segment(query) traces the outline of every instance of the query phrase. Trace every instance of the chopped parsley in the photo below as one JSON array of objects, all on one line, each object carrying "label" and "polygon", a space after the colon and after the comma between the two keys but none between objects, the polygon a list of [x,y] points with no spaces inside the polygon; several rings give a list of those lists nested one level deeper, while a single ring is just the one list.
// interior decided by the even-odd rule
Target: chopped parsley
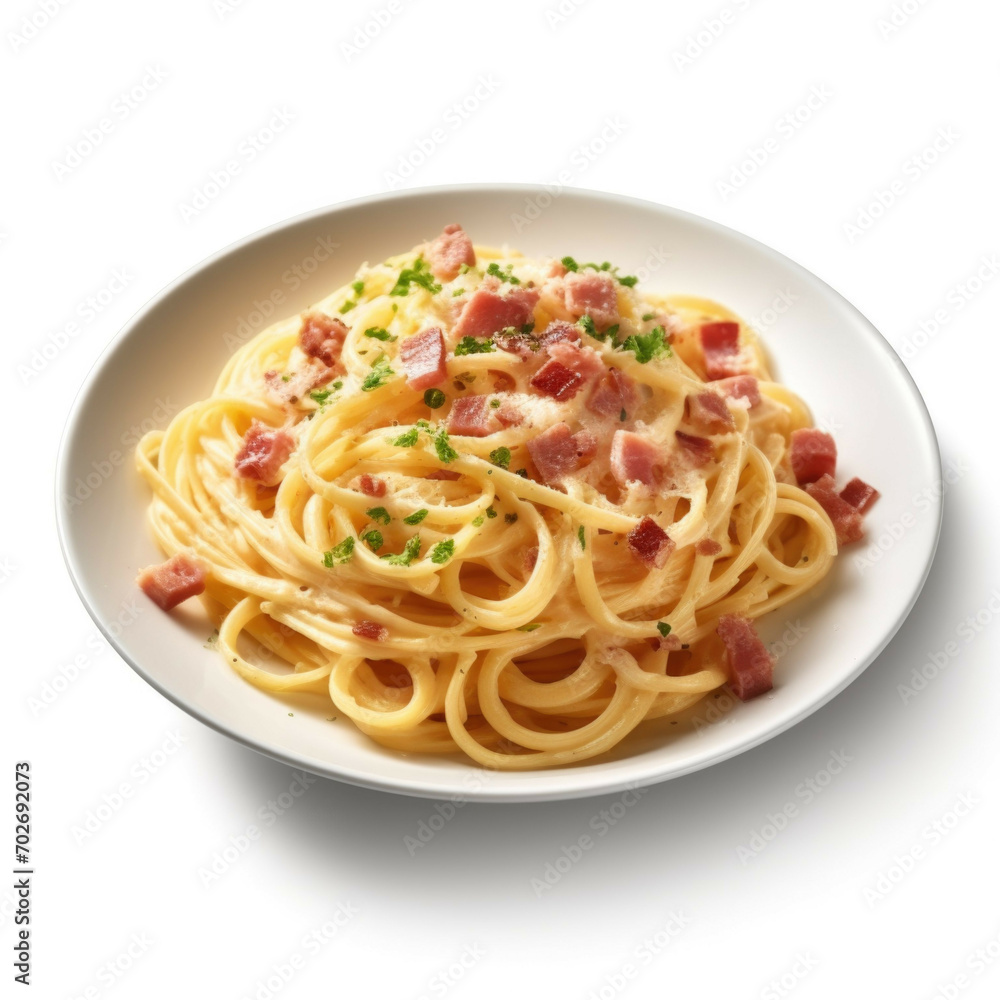
[{"label": "chopped parsley", "polygon": [[496,409],[500,408],[502,404],[500,399],[496,398],[490,400],[490,407]]},{"label": "chopped parsley", "polygon": [[348,312],[356,307],[357,303],[355,300],[351,300],[349,299],[342,304],[339,310],[340,313],[343,314]]},{"label": "chopped parsley", "polygon": [[380,355],[373,364],[371,370],[362,383],[362,391],[372,391],[385,385],[388,381],[395,373],[391,367],[385,355]]},{"label": "chopped parsley", "polygon": [[452,291],[452,297],[458,297],[465,293],[465,288],[458,288]]},{"label": "chopped parsley", "polygon": [[413,447],[417,443],[419,432],[417,428],[413,427],[408,431],[400,435],[393,440],[392,444],[397,447]]},{"label": "chopped parsley", "polygon": [[657,628],[661,636],[666,637],[669,635],[672,629],[670,624],[663,622],[657,622]]},{"label": "chopped parsley", "polygon": [[356,296],[359,296],[363,293],[365,285],[364,281],[358,280],[350,284]]},{"label": "chopped parsley", "polygon": [[590,336],[600,339],[598,335],[594,321],[588,314],[581,317],[578,321],[578,325]]},{"label": "chopped parsley", "polygon": [[515,474],[525,479],[529,478],[526,468],[517,469]]},{"label": "chopped parsley", "polygon": [[323,565],[328,568],[348,562],[353,553],[355,541],[353,537],[348,536],[342,541],[331,549],[325,552],[323,556]]},{"label": "chopped parsley", "polygon": [[518,514],[513,512],[504,514],[504,519],[507,524],[514,524],[518,519]]},{"label": "chopped parsley", "polygon": [[643,321],[650,321],[654,319],[656,314],[652,312],[643,315],[642,318]]},{"label": "chopped parsley", "polygon": [[584,550],[586,549],[586,537],[584,525],[580,525],[578,531],[578,537],[581,548]]},{"label": "chopped parsley", "polygon": [[531,623],[520,627],[519,626],[518,630],[524,632],[531,632],[541,627],[542,623]]},{"label": "chopped parsley", "polygon": [[434,388],[426,390],[424,394],[424,402],[429,408],[434,409],[440,408],[446,400],[446,396],[440,389]]},{"label": "chopped parsley", "polygon": [[511,452],[509,448],[502,446],[490,452],[489,459],[495,465],[505,470],[509,468],[511,457]]},{"label": "chopped parsley", "polygon": [[644,364],[659,356],[671,356],[672,352],[669,344],[665,338],[665,332],[663,326],[657,326],[648,334],[634,334],[627,337],[621,346],[622,350],[633,351],[638,362]]},{"label": "chopped parsley", "polygon": [[447,432],[442,428],[434,438],[435,449],[438,457],[443,463],[447,464],[453,461],[459,457],[457,452],[450,444]]},{"label": "chopped parsley", "polygon": [[364,541],[373,552],[377,552],[382,546],[384,541],[382,533],[376,529],[368,529],[359,536],[360,540]]},{"label": "chopped parsley", "polygon": [[626,276],[617,276],[618,282],[622,285],[631,288],[635,286],[638,281],[638,277],[633,275],[628,275]]},{"label": "chopped parsley", "polygon": [[430,556],[431,561],[436,564],[442,564],[446,562],[453,556],[455,544],[453,539],[447,539],[436,544],[432,550]]},{"label": "chopped parsley", "polygon": [[372,327],[364,330],[364,336],[370,338],[376,339],[383,342],[395,342],[398,338],[390,334],[385,328],[379,327]]},{"label": "chopped parsley", "polygon": [[486,514],[488,518],[492,519],[498,516],[497,512],[491,504],[486,510]]},{"label": "chopped parsley", "polygon": [[470,272],[472,269],[470,265],[464,263],[460,267],[459,272],[460,276]]},{"label": "chopped parsley", "polygon": [[618,276],[618,268],[612,265],[608,260],[599,264],[592,262],[580,264],[571,256],[561,258],[561,262],[568,271],[577,272],[583,269],[591,269],[600,272],[610,272],[620,284],[631,288],[637,284],[638,278],[632,275]]},{"label": "chopped parsley", "polygon": [[421,546],[419,535],[415,535],[407,541],[402,552],[398,554],[387,554],[380,557],[392,565],[409,566],[413,559],[415,559],[419,554]]},{"label": "chopped parsley", "polygon": [[441,291],[442,286],[435,282],[426,262],[422,256],[416,259],[412,268],[405,268],[400,272],[395,285],[391,290],[389,294],[393,296],[404,296],[410,293],[410,285],[415,284],[434,294]]},{"label": "chopped parsley", "polygon": [[343,386],[343,382],[337,379],[329,388],[321,390],[315,390],[310,393],[310,398],[320,405],[324,405],[335,392],[340,390]]},{"label": "chopped parsley", "polygon": [[566,256],[561,259],[561,262],[565,268],[569,271],[575,272],[579,270],[579,265],[573,257],[569,256]]},{"label": "chopped parsley", "polygon": [[388,525],[391,521],[391,516],[385,507],[380,506],[371,508],[366,511],[366,515],[372,520],[383,525]]},{"label": "chopped parsley", "polygon": [[485,519],[483,515],[479,515],[471,522],[473,526],[477,527],[481,527],[484,523]]},{"label": "chopped parsley", "polygon": [[521,283],[519,279],[512,274],[512,264],[508,264],[506,268],[502,270],[496,262],[491,262],[488,266],[486,273],[498,279],[502,282],[510,283],[517,286]]},{"label": "chopped parsley", "polygon": [[403,518],[404,523],[408,525],[415,525],[420,523],[429,513],[428,509],[420,509]]},{"label": "chopped parsley", "polygon": [[495,351],[495,346],[491,339],[479,340],[471,336],[466,336],[454,347],[454,356],[462,356],[476,354],[491,353]]}]

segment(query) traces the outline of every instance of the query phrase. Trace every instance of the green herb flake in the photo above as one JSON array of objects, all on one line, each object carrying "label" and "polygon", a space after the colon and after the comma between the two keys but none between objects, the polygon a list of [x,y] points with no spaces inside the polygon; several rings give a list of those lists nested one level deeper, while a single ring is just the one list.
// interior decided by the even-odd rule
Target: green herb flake
[{"label": "green herb flake", "polygon": [[503,282],[511,283],[513,285],[520,285],[520,279],[512,274],[512,264],[508,264],[505,269],[501,269],[499,265],[495,262],[491,262],[487,268],[487,274],[492,276]]},{"label": "green herb flake", "polygon": [[379,327],[370,327],[364,331],[364,336],[369,338],[376,339],[383,342],[395,342],[398,338],[390,334],[385,328]]},{"label": "green herb flake", "polygon": [[460,267],[459,272],[460,276],[468,273],[472,270],[471,266],[464,262]]},{"label": "green herb flake", "polygon": [[400,272],[395,285],[390,292],[390,296],[404,296],[409,294],[411,285],[415,284],[433,294],[441,291],[442,286],[435,282],[426,262],[422,256],[417,258],[412,268],[405,268]]},{"label": "green herb flake", "polygon": [[495,346],[491,339],[479,340],[470,336],[466,336],[454,347],[454,356],[461,356],[477,354],[491,353],[495,351]]},{"label": "green herb flake", "polygon": [[589,335],[598,339],[600,338],[597,332],[595,324],[592,318],[588,315],[583,315],[578,321],[578,325]]},{"label": "green herb flake", "polygon": [[351,288],[352,288],[356,296],[361,296],[364,290],[365,284],[363,280],[357,280],[351,284]]},{"label": "green herb flake", "polygon": [[429,511],[428,509],[420,509],[403,518],[404,523],[408,525],[417,525],[428,515]]},{"label": "green herb flake", "polygon": [[517,469],[515,474],[525,479],[528,479],[528,474],[526,468]]},{"label": "green herb flake", "polygon": [[666,637],[669,635],[672,629],[670,624],[663,622],[657,622],[657,628],[661,636]]},{"label": "green herb flake", "polygon": [[512,512],[510,513],[506,513],[504,516],[505,523],[510,524],[516,523],[518,519],[518,515]]},{"label": "green herb flake", "polygon": [[487,517],[491,519],[495,518],[499,515],[492,505],[486,509],[486,513]]},{"label": "green herb flake", "polygon": [[465,293],[465,288],[458,288],[452,291],[452,297],[458,297]]},{"label": "green herb flake", "polygon": [[500,408],[502,404],[498,398],[495,398],[490,401],[490,407],[494,409]]},{"label": "green herb flake", "polygon": [[485,520],[484,515],[479,515],[471,522],[474,527],[480,527],[484,524]]},{"label": "green herb flake", "polygon": [[450,444],[447,432],[442,428],[437,434],[434,439],[435,450],[440,461],[447,464],[453,461],[459,457],[458,453]]},{"label": "green herb flake", "polygon": [[578,537],[581,548],[584,550],[586,549],[586,537],[584,525],[580,525],[578,531]]},{"label": "green herb flake", "polygon": [[432,409],[440,408],[446,402],[446,396],[440,389],[434,388],[426,390],[423,397],[425,405]]},{"label": "green herb flake", "polygon": [[531,632],[541,627],[542,623],[532,623],[525,625],[518,628],[518,631],[527,632]]},{"label": "green herb flake", "polygon": [[642,318],[643,321],[650,321],[654,319],[656,315],[654,312],[650,312],[643,315]]},{"label": "green herb flake", "polygon": [[565,268],[569,271],[575,272],[579,270],[579,265],[573,257],[569,256],[566,256],[561,259],[561,262]]},{"label": "green herb flake", "polygon": [[359,536],[360,540],[364,541],[373,552],[377,552],[382,546],[384,541],[382,533],[376,529],[368,529]]},{"label": "green herb flake", "polygon": [[409,566],[410,564],[419,554],[421,546],[419,535],[415,535],[407,541],[402,552],[398,554],[391,554],[383,555],[381,558],[391,565]]},{"label": "green herb flake", "polygon": [[342,304],[339,310],[340,314],[344,314],[355,308],[357,304],[356,301],[349,299]]},{"label": "green herb flake", "polygon": [[391,521],[391,516],[385,507],[380,506],[371,508],[366,511],[366,515],[372,520],[383,525],[388,525]]},{"label": "green herb flake", "polygon": [[322,390],[315,390],[310,392],[310,398],[320,405],[324,405],[335,392],[334,387]]},{"label": "green herb flake", "polygon": [[505,470],[509,468],[511,457],[511,452],[509,448],[502,446],[490,452],[489,459],[495,465]]},{"label": "green herb flake", "polygon": [[617,279],[620,284],[627,287],[632,288],[638,283],[638,277],[633,275],[628,275],[626,276],[618,276]]},{"label": "green herb flake", "polygon": [[346,564],[353,554],[355,541],[353,537],[349,536],[332,548],[324,553],[323,558],[323,563],[326,568],[331,568],[335,565]]},{"label": "green herb flake", "polygon": [[368,392],[379,388],[386,384],[395,373],[391,367],[385,355],[380,355],[373,364],[371,370],[365,378],[361,385],[362,391]]},{"label": "green herb flake", "polygon": [[408,431],[400,435],[393,440],[392,444],[397,447],[413,447],[418,442],[419,432],[417,428],[413,427]]},{"label": "green herb flake", "polygon": [[672,352],[670,346],[665,337],[665,332],[663,326],[657,326],[648,334],[634,334],[627,337],[621,346],[621,350],[633,351],[638,362],[644,364],[659,356],[671,356]]},{"label": "green herb flake", "polygon": [[453,539],[447,539],[436,544],[432,550],[430,556],[431,561],[436,564],[443,564],[453,557],[455,544]]}]

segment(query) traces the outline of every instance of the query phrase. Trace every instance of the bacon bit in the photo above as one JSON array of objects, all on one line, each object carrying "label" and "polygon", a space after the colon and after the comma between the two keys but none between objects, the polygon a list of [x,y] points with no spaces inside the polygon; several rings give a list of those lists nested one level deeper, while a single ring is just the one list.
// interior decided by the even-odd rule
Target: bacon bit
[{"label": "bacon bit", "polygon": [[450,281],[457,277],[463,264],[471,267],[476,264],[476,256],[471,240],[459,224],[452,224],[445,227],[441,234],[429,245],[425,256],[435,277],[442,281]]},{"label": "bacon bit", "polygon": [[426,479],[448,481],[455,481],[461,479],[461,474],[451,470],[439,469],[427,474]]},{"label": "bacon bit", "polygon": [[242,446],[235,456],[235,471],[240,477],[255,480],[265,485],[274,485],[279,471],[294,449],[296,440],[284,430],[273,430],[254,420],[244,437]]},{"label": "bacon bit", "polygon": [[488,373],[493,379],[493,387],[496,392],[508,392],[514,389],[516,385],[516,381],[513,376],[504,371],[492,369],[488,369]]},{"label": "bacon bit", "polygon": [[616,322],[619,316],[617,292],[614,279],[609,274],[592,271],[570,272],[565,278],[566,307],[577,318],[588,314],[598,326],[606,326]]},{"label": "bacon bit", "polygon": [[358,637],[375,641],[385,641],[389,634],[387,628],[374,621],[364,619],[357,622],[352,628],[353,634]]},{"label": "bacon bit", "polygon": [[649,569],[662,569],[675,548],[675,544],[666,533],[648,514],[633,528],[627,534],[628,547],[633,556]]},{"label": "bacon bit", "polygon": [[876,489],[859,478],[855,477],[849,482],[840,493],[840,497],[857,510],[859,514],[864,515],[873,504],[878,500],[881,495]]},{"label": "bacon bit", "polygon": [[525,550],[524,557],[524,565],[526,572],[531,573],[536,565],[539,552],[539,547],[537,546],[532,546]]},{"label": "bacon bit", "polygon": [[583,376],[555,360],[548,360],[530,380],[530,384],[542,394],[553,398],[559,401],[564,401],[573,398],[586,381]]},{"label": "bacon bit", "polygon": [[752,622],[747,618],[733,614],[721,616],[716,632],[725,644],[730,672],[730,686],[737,697],[745,702],[772,689],[774,659],[759,637]]},{"label": "bacon bit", "polygon": [[141,571],[136,582],[140,587],[161,609],[168,611],[190,597],[203,593],[206,587],[206,572],[202,565],[189,555],[184,553],[178,553],[162,564],[150,566]]},{"label": "bacon bit", "polygon": [[381,497],[385,496],[387,489],[387,485],[385,481],[378,477],[365,473],[353,480],[349,484],[352,489],[358,490],[368,496],[373,497]]},{"label": "bacon bit", "polygon": [[544,482],[548,484],[556,483],[588,462],[596,452],[597,442],[595,437],[584,430],[572,435],[567,423],[561,422],[554,425],[537,437],[527,442],[528,451]]},{"label": "bacon bit", "polygon": [[830,517],[836,532],[838,545],[843,545],[860,540],[863,536],[862,518],[860,512],[837,493],[834,479],[828,474],[819,478],[816,482],[807,484],[805,488],[807,493],[815,499]]},{"label": "bacon bit", "polygon": [[539,337],[539,344],[546,350],[555,344],[564,342],[579,343],[581,338],[580,331],[578,325],[559,320],[555,320],[549,324]]},{"label": "bacon bit", "polygon": [[488,407],[489,397],[485,395],[472,395],[455,399],[448,416],[447,427],[448,433],[462,436],[485,437],[495,432],[497,428],[491,425],[494,412]]},{"label": "bacon bit", "polygon": [[509,327],[519,330],[532,320],[534,309],[540,294],[538,290],[520,286],[513,287],[506,295],[501,295],[497,289],[483,286],[476,290],[466,303],[452,333],[457,340],[467,336],[482,338],[498,333]]},{"label": "bacon bit", "polygon": [[713,539],[705,538],[698,541],[695,546],[695,550],[698,555],[711,556],[715,556],[722,552],[723,548],[721,544]]},{"label": "bacon bit", "polygon": [[618,369],[611,368],[595,387],[586,403],[588,409],[602,416],[620,418],[623,410],[627,418],[635,408],[637,401],[635,384],[630,377]]},{"label": "bacon bit", "polygon": [[761,398],[758,381],[756,377],[748,375],[742,375],[724,379],[715,382],[714,388],[735,401],[744,403],[751,409],[760,404]]},{"label": "bacon bit", "polygon": [[742,369],[739,342],[739,324],[732,321],[718,321],[701,324],[700,333],[705,363],[706,377],[709,381],[736,376],[742,374]]},{"label": "bacon bit", "polygon": [[311,360],[306,366],[293,373],[280,374],[274,370],[269,370],[264,373],[264,379],[269,394],[280,403],[295,403],[313,389],[330,381],[337,372],[335,368],[329,367],[320,361]]},{"label": "bacon bit", "polygon": [[408,387],[419,391],[439,385],[447,378],[444,340],[440,328],[432,327],[402,341],[399,346],[399,355],[406,373]]},{"label": "bacon bit", "polygon": [[657,444],[649,439],[633,432],[619,429],[613,435],[610,454],[611,470],[616,482],[623,487],[628,483],[637,481],[650,488],[655,488],[662,471],[663,459]]},{"label": "bacon bit", "polygon": [[563,263],[559,260],[552,260],[549,265],[546,273],[548,277],[554,278],[558,277],[562,277],[566,275],[567,269]]},{"label": "bacon bit", "polygon": [[316,311],[310,311],[303,315],[298,339],[300,348],[310,357],[319,359],[328,367],[332,368],[338,365],[341,352],[349,329],[341,320]]},{"label": "bacon bit", "polygon": [[790,457],[791,467],[798,483],[803,484],[815,482],[825,475],[834,476],[836,468],[837,450],[835,442],[831,435],[815,428],[802,428],[791,432]]},{"label": "bacon bit", "polygon": [[675,434],[677,441],[695,467],[699,467],[708,463],[714,456],[714,447],[712,442],[708,439],[687,434],[678,430]]},{"label": "bacon bit", "polygon": [[515,404],[508,400],[504,400],[499,408],[495,410],[495,414],[499,422],[504,428],[521,425],[524,421],[524,416],[520,411]]},{"label": "bacon bit", "polygon": [[589,347],[581,347],[574,343],[566,341],[555,341],[548,348],[548,354],[550,358],[577,373],[587,380],[595,379],[603,375],[607,370],[602,358],[595,350]]},{"label": "bacon bit", "polygon": [[661,651],[675,652],[681,650],[683,644],[678,636],[674,634],[670,634],[666,636],[655,637],[652,641],[654,649]]},{"label": "bacon bit", "polygon": [[734,429],[735,425],[733,417],[723,397],[714,392],[703,392],[688,397],[687,402],[690,421],[701,430],[710,433],[723,433]]}]

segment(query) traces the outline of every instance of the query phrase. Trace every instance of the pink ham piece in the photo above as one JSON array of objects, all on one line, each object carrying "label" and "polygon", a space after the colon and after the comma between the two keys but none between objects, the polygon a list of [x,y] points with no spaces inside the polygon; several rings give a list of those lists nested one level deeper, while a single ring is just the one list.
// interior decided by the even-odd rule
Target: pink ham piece
[{"label": "pink ham piece", "polygon": [[489,406],[489,397],[485,395],[472,395],[455,399],[448,417],[447,426],[448,433],[463,436],[484,437],[494,433],[497,429],[493,422],[494,412]]},{"label": "pink ham piece", "polygon": [[203,566],[188,554],[178,553],[162,564],[146,567],[138,576],[137,583],[150,599],[165,611],[169,611],[180,603],[205,591],[206,581],[206,574]]},{"label": "pink ham piece", "polygon": [[634,557],[649,569],[662,569],[675,548],[675,544],[661,527],[650,516],[644,516],[638,524],[630,530],[627,536],[627,543],[630,551]]},{"label": "pink ham piece", "polygon": [[751,409],[761,403],[761,396],[758,381],[754,376],[742,375],[716,381],[712,387],[734,401],[743,402]]},{"label": "pink ham piece", "polygon": [[264,373],[264,379],[269,394],[281,403],[296,403],[312,390],[331,381],[336,373],[336,369],[328,366],[322,361],[311,360],[306,366],[292,373],[279,374],[276,370],[269,370]]},{"label": "pink ham piece", "polygon": [[579,318],[588,314],[600,328],[617,322],[619,317],[617,291],[615,279],[607,273],[592,271],[568,273],[564,279],[566,300],[566,306],[570,313]]},{"label": "pink ham piece", "polygon": [[496,418],[504,428],[521,425],[524,421],[524,416],[514,403],[506,398],[495,411]]},{"label": "pink ham piece", "polygon": [[400,342],[399,355],[407,376],[407,385],[412,389],[421,391],[441,384],[446,379],[445,347],[442,333],[439,328],[432,327]]},{"label": "pink ham piece", "polygon": [[741,375],[742,361],[739,344],[739,324],[732,321],[718,321],[704,324],[699,328],[705,362],[706,378],[710,381]]},{"label": "pink ham piece", "polygon": [[536,564],[539,552],[539,546],[532,546],[525,550],[523,559],[525,571],[530,574],[533,571]]},{"label": "pink ham piece", "polygon": [[858,510],[837,493],[833,476],[823,475],[817,481],[806,485],[806,492],[817,501],[829,516],[835,529],[838,545],[843,545],[860,540],[863,536],[862,517]]},{"label": "pink ham piece", "polygon": [[557,320],[550,323],[548,327],[542,332],[538,339],[543,348],[548,348],[557,343],[566,342],[579,343],[581,338],[579,325]]},{"label": "pink ham piece", "polygon": [[753,624],[749,619],[733,614],[720,616],[717,633],[725,644],[730,674],[730,687],[739,699],[745,701],[771,690],[773,686],[773,673],[774,659],[757,634]]},{"label": "pink ham piece", "polygon": [[551,485],[559,482],[567,475],[575,471],[592,459],[597,450],[597,440],[585,430],[572,435],[567,423],[561,422],[554,425],[537,437],[527,442],[528,451],[544,482]]},{"label": "pink ham piece", "polygon": [[735,425],[732,415],[723,397],[714,392],[703,392],[688,397],[689,416],[692,423],[699,429],[709,434],[724,433],[734,429]]},{"label": "pink ham piece", "polygon": [[235,457],[235,471],[240,477],[255,480],[265,485],[274,485],[279,471],[292,452],[295,446],[295,439],[284,430],[273,430],[255,420],[244,436],[243,444]]},{"label": "pink ham piece", "polygon": [[620,419],[623,411],[626,419],[631,415],[637,405],[637,397],[634,381],[621,371],[612,367],[594,388],[587,401],[587,408],[598,415]]},{"label": "pink ham piece", "polygon": [[442,281],[450,281],[457,277],[463,265],[474,266],[477,260],[471,239],[458,224],[452,224],[445,227],[441,234],[430,244],[426,252],[426,258],[435,277]]},{"label": "pink ham piece", "polygon": [[835,442],[831,435],[815,428],[802,428],[791,432],[790,457],[791,467],[798,483],[803,484],[815,482],[825,475],[835,476],[837,450]]},{"label": "pink ham piece", "polygon": [[864,515],[867,511],[880,497],[880,492],[859,478],[855,477],[840,492],[839,496],[857,510],[859,514]]},{"label": "pink ham piece", "polygon": [[555,360],[548,360],[530,380],[530,385],[541,394],[560,401],[572,399],[585,383],[585,377]]},{"label": "pink ham piece", "polygon": [[317,312],[307,312],[302,319],[302,326],[299,333],[299,346],[308,356],[321,360],[325,365],[332,368],[338,365],[339,360],[344,341],[349,331],[347,326],[339,319]]},{"label": "pink ham piece", "polygon": [[722,545],[718,542],[708,537],[697,542],[695,546],[695,550],[698,555],[709,556],[715,556],[722,552]]},{"label": "pink ham piece", "polygon": [[375,641],[385,641],[388,637],[388,630],[380,624],[371,620],[359,620],[352,628],[352,633],[357,637]]},{"label": "pink ham piece", "polygon": [[690,464],[696,467],[700,467],[711,461],[714,456],[714,446],[709,439],[688,434],[681,431],[676,431],[675,436],[684,456]]},{"label": "pink ham piece", "polygon": [[482,287],[473,293],[466,303],[452,332],[455,338],[460,339],[469,336],[476,338],[485,338],[511,327],[518,331],[532,321],[534,308],[539,298],[538,290],[517,286],[510,289],[505,295],[492,288]]},{"label": "pink ham piece", "polygon": [[662,651],[674,652],[682,649],[682,643],[679,636],[671,633],[666,636],[657,637],[652,640],[653,648]]},{"label": "pink ham piece", "polygon": [[578,344],[566,341],[555,341],[550,344],[547,350],[550,359],[559,363],[582,376],[586,380],[596,379],[603,375],[607,370],[602,358],[593,348],[577,346]]},{"label": "pink ham piece", "polygon": [[386,482],[381,478],[365,473],[350,482],[350,487],[357,490],[370,497],[381,497],[385,496],[387,489]]},{"label": "pink ham piece", "polygon": [[611,470],[616,482],[623,487],[632,482],[638,482],[649,488],[655,488],[663,466],[663,457],[657,444],[644,436],[633,432],[619,429],[613,435],[610,454]]},{"label": "pink ham piece", "polygon": [[531,334],[516,331],[512,332],[494,334],[493,340],[496,347],[505,352],[516,355],[522,360],[526,360],[538,354],[540,347],[538,340]]}]

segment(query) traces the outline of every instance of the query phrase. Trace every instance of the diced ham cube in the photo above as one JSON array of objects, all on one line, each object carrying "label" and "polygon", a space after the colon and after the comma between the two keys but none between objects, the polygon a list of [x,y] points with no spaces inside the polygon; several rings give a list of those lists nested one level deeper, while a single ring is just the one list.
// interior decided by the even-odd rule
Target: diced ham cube
[{"label": "diced ham cube", "polygon": [[627,544],[632,555],[649,569],[662,569],[675,548],[675,544],[661,527],[650,516],[644,516],[638,524],[630,530],[627,536]]},{"label": "diced ham cube", "polygon": [[752,622],[743,616],[728,614],[720,617],[717,629],[717,633],[725,644],[730,675],[730,687],[739,699],[745,701],[771,690],[773,686],[773,673],[774,659],[759,637]]},{"label": "diced ham cube", "polygon": [[388,637],[388,630],[382,625],[374,621],[364,619],[357,622],[352,628],[352,633],[358,637],[375,641],[385,641]]},{"label": "diced ham cube", "polygon": [[425,255],[434,276],[441,281],[450,281],[457,277],[463,265],[474,266],[477,260],[471,239],[458,224],[452,224],[445,227],[441,234],[429,245]]},{"label": "diced ham cube", "polygon": [[206,572],[202,565],[191,556],[184,553],[178,553],[162,564],[146,567],[137,578],[137,583],[146,594],[163,610],[168,611],[190,597],[203,593],[206,585]]},{"label": "diced ham cube", "polygon": [[542,348],[548,348],[557,343],[566,342],[577,343],[581,340],[580,329],[577,324],[557,320],[550,323],[538,338]]},{"label": "diced ham cube", "polygon": [[707,464],[714,456],[714,444],[708,439],[688,434],[678,430],[675,434],[676,439],[681,448],[682,452],[690,464],[697,467]]},{"label": "diced ham cube", "polygon": [[815,482],[806,485],[806,492],[815,499],[830,517],[836,532],[838,545],[843,545],[860,540],[863,536],[862,518],[860,512],[837,493],[834,480],[831,475],[825,474]]},{"label": "diced ham cube", "polygon": [[255,420],[244,436],[242,446],[235,456],[235,471],[240,477],[255,480],[265,485],[272,485],[277,481],[279,469],[285,463],[295,447],[295,439],[283,429],[276,430],[269,428]]},{"label": "diced ham cube", "polygon": [[311,360],[308,364],[293,373],[280,374],[274,370],[269,370],[264,373],[264,379],[270,396],[280,402],[294,404],[304,397],[312,390],[331,381],[337,373],[337,369],[327,366],[323,361]]},{"label": "diced ham cube", "polygon": [[719,321],[702,324],[700,334],[705,362],[706,376],[709,381],[735,376],[742,373],[742,358],[739,345],[739,324],[733,321]]},{"label": "diced ham cube", "polygon": [[581,389],[585,382],[585,377],[555,360],[548,360],[530,380],[530,384],[541,394],[562,401],[570,400]]},{"label": "diced ham cube", "polygon": [[581,347],[575,343],[567,341],[554,341],[547,347],[549,358],[578,373],[585,379],[589,380],[596,379],[603,375],[607,370],[601,355],[591,347]]},{"label": "diced ham cube", "polygon": [[802,428],[791,432],[790,459],[792,470],[799,484],[813,483],[825,475],[835,476],[837,453],[835,441],[831,435],[815,428]]},{"label": "diced ham cube", "polygon": [[447,433],[464,436],[483,437],[495,432],[497,429],[493,424],[494,411],[489,407],[489,397],[485,395],[471,395],[455,399],[448,416]]},{"label": "diced ham cube", "polygon": [[596,451],[597,442],[593,435],[583,431],[572,435],[566,423],[560,422],[527,443],[529,453],[544,482],[548,484],[555,484],[591,460]]},{"label": "diced ham cube", "polygon": [[588,398],[586,405],[591,411],[600,415],[620,419],[623,411],[626,419],[631,415],[637,405],[637,394],[633,380],[619,369],[611,368],[595,387]]},{"label": "diced ham cube", "polygon": [[385,481],[379,477],[365,473],[350,482],[351,489],[356,489],[368,496],[373,497],[381,497],[385,496],[387,489],[387,485]]},{"label": "diced ham cube", "polygon": [[617,322],[619,316],[616,280],[608,273],[589,271],[571,272],[565,276],[566,306],[570,313],[579,318],[588,314],[600,328]]},{"label": "diced ham cube", "polygon": [[446,379],[445,344],[440,328],[432,327],[400,342],[399,355],[407,376],[407,385],[412,389],[420,391],[439,385]]},{"label": "diced ham cube", "polygon": [[733,417],[723,397],[714,392],[703,392],[689,396],[687,400],[690,420],[699,429],[710,434],[727,432],[734,429],[735,425]]},{"label": "diced ham cube", "polygon": [[859,514],[864,515],[867,511],[880,497],[880,492],[859,478],[855,477],[840,491],[840,497],[857,510]]},{"label": "diced ham cube", "polygon": [[610,456],[612,474],[619,485],[624,487],[630,482],[639,482],[650,488],[655,488],[663,468],[663,457],[657,444],[648,438],[634,432],[619,429],[613,434]]},{"label": "diced ham cube", "polygon": [[299,346],[308,356],[319,359],[327,366],[332,368],[338,365],[343,344],[349,331],[347,326],[340,319],[328,316],[319,312],[312,311],[303,315],[301,328],[299,334]]},{"label": "diced ham cube", "polygon": [[481,287],[472,294],[466,303],[453,330],[454,337],[460,339],[466,336],[485,338],[511,327],[518,332],[532,320],[534,309],[539,297],[538,290],[516,285],[505,294],[496,289]]},{"label": "diced ham cube", "polygon": [[698,541],[695,546],[695,550],[698,555],[711,556],[715,556],[722,552],[722,545],[713,539],[705,538]]},{"label": "diced ham cube", "polygon": [[758,381],[756,377],[748,375],[742,375],[716,381],[712,387],[721,393],[737,402],[745,403],[751,409],[761,403],[761,396]]}]

